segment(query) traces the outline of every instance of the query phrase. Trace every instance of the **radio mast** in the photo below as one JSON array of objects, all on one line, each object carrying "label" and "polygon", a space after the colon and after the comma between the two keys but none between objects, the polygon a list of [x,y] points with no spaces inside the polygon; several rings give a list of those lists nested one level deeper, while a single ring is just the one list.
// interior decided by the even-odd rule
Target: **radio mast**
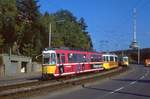
[{"label": "radio mast", "polygon": [[138,44],[138,43],[136,39],[136,17],[137,13],[136,12],[136,8],[134,8],[133,11],[133,41],[131,43],[130,48],[135,49],[137,49],[139,47]]}]

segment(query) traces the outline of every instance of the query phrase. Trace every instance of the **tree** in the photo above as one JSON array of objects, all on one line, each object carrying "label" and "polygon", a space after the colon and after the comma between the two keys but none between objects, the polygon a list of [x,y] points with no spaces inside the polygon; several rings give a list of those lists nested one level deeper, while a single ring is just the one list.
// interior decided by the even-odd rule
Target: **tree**
[{"label": "tree", "polygon": [[41,16],[40,20],[41,28],[40,27],[41,31],[40,29],[41,33],[41,38],[42,44],[42,48],[44,48],[48,47],[49,43],[48,44],[49,38],[49,26],[50,22],[54,21],[53,20],[52,16],[50,16],[48,12],[44,12],[46,13],[42,16]]},{"label": "tree", "polygon": [[3,45],[4,41],[3,37],[2,36],[1,34],[0,37],[0,47]]},{"label": "tree", "polygon": [[0,0],[0,33],[4,38],[5,39],[5,43],[9,44],[10,48],[13,44],[13,43],[16,39],[15,36],[16,38],[15,30],[15,26],[14,28],[15,24],[15,17],[17,12],[16,7],[16,0]]},{"label": "tree", "polygon": [[37,2],[39,1],[35,0],[16,0],[17,8],[19,11],[18,19],[19,19],[27,23],[32,23],[36,21],[37,21],[38,17],[36,17],[40,15],[38,14],[40,14],[38,10],[39,6],[37,6]]},{"label": "tree", "polygon": [[83,32],[88,33],[86,32],[85,32],[87,27],[87,26],[83,17],[81,17],[78,22]]},{"label": "tree", "polygon": [[[51,43],[52,47],[67,47],[80,48],[89,49],[93,48],[91,39],[89,33],[86,28],[87,28],[86,22],[85,22],[84,18],[79,18],[81,19],[77,20],[76,15],[75,17],[71,11],[65,10],[62,9],[54,13],[48,14],[50,13],[45,12],[44,16],[40,13],[38,9],[39,7],[37,3],[39,1],[35,0],[0,0],[0,46],[5,45],[5,49],[9,49],[7,47],[11,48],[13,49],[13,53],[17,54],[20,53],[29,56],[34,57],[39,54],[41,54],[41,51],[46,47],[48,47],[49,29],[49,25],[51,22],[52,26],[52,41]],[[61,20],[65,20],[62,22],[57,22]]]},{"label": "tree", "polygon": [[25,54],[28,52],[24,50],[28,47],[24,46],[27,45],[33,46],[29,48],[31,49],[30,50],[32,49],[30,48],[34,48],[32,50],[33,50],[38,53],[41,53],[42,46],[41,39],[41,22],[40,24],[39,20],[41,16],[40,12],[38,10],[39,6],[37,5],[37,1],[35,0],[17,0],[17,8],[18,12],[17,21],[18,33],[17,31],[19,41],[20,47],[21,45],[20,49],[23,54]]},{"label": "tree", "polygon": [[29,44],[24,44],[23,47],[22,51],[23,49],[23,54],[30,57],[36,56],[37,53],[36,52],[34,49],[34,48],[33,44],[27,43]]},{"label": "tree", "polygon": [[[89,38],[91,37],[87,34],[89,33],[86,31],[87,26],[84,20],[84,18],[80,18],[80,19],[78,22],[77,19],[70,11],[61,9],[62,10],[60,10],[55,13],[51,15],[54,16],[54,19],[56,22],[54,25],[56,25],[56,28],[53,27],[52,34],[53,36],[54,34],[55,40],[52,41],[52,45],[55,46],[54,44],[59,44],[57,43],[61,44],[59,46],[69,47],[78,48],[90,49],[92,48],[91,44],[92,42]],[[62,23],[59,23],[57,24],[57,20],[63,20],[61,19],[66,20]],[[61,43],[56,40],[58,38],[60,42],[61,40]]]}]

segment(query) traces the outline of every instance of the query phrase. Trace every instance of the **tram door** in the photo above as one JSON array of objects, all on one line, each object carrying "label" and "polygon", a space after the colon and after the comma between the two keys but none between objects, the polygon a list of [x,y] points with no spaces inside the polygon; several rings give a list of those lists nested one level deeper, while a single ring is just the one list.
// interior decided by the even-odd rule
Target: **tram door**
[{"label": "tram door", "polygon": [[59,54],[58,52],[57,57],[57,61],[59,70],[59,74],[65,73],[64,72],[64,65],[63,64],[65,60],[64,61],[65,57],[64,54]]}]

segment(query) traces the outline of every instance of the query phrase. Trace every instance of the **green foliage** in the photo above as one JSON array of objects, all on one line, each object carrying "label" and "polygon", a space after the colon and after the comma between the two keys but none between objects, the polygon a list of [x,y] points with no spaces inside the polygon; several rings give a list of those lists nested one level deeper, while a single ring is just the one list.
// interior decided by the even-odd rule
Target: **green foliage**
[{"label": "green foliage", "polygon": [[0,58],[0,67],[3,63],[3,60],[1,55]]},{"label": "green foliage", "polygon": [[61,9],[55,13],[50,14],[46,12],[42,15],[39,11],[38,9],[39,7],[36,0],[0,0],[0,46],[4,44],[14,49],[14,53],[17,53],[33,57],[41,53],[42,50],[46,47],[48,47],[49,31],[49,24],[51,24],[52,36],[51,40],[52,38],[51,46],[54,47],[64,47],[81,48],[89,50],[89,49],[93,49],[93,47],[91,39],[89,34],[86,28],[87,28],[84,18],[77,19],[70,11]]},{"label": "green foliage", "polygon": [[0,34],[3,35],[4,38],[6,43],[10,45],[11,46],[15,40],[16,38],[15,29],[14,27],[15,23],[15,19],[17,12],[15,0],[0,0]]},{"label": "green foliage", "polygon": [[24,55],[32,57],[30,56],[36,56],[36,52],[33,47],[34,47],[33,44],[29,43],[28,44],[24,44],[23,49],[22,47],[23,53]]},{"label": "green foliage", "polygon": [[[54,24],[52,32],[53,37],[52,39],[57,39],[61,40],[61,44],[60,42],[58,43],[54,40],[52,42],[52,46],[56,47],[55,46],[55,43],[60,45],[57,46],[61,47],[60,46],[76,48],[80,48],[87,49],[87,50],[92,49],[92,44],[89,34],[86,30],[87,26],[84,20],[84,18],[80,18],[78,22],[77,18],[69,11],[67,10],[60,10],[55,13],[51,15],[53,16],[51,17],[54,17],[55,23],[52,24]],[[59,21],[61,20],[64,20],[64,22]]]},{"label": "green foliage", "polygon": [[1,34],[0,37],[0,47],[1,45],[2,47],[4,40],[2,36]]},{"label": "green foliage", "polygon": [[[17,18],[16,20],[18,24],[16,25],[17,33],[17,44],[19,44],[21,52],[25,55],[29,55],[30,52],[30,56],[34,56],[34,53],[32,55],[31,52],[34,52],[37,54],[41,53],[42,45],[41,34],[40,30],[41,32],[41,24],[39,20],[40,18],[40,12],[38,10],[39,7],[37,5],[37,1],[33,0],[17,0],[16,3],[17,3],[17,7],[18,13]],[[32,48],[31,46],[32,44]]]}]

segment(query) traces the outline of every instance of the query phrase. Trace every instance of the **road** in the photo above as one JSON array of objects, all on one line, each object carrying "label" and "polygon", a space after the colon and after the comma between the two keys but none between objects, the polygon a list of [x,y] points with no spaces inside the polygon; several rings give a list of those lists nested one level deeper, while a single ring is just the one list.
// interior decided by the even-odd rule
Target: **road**
[{"label": "road", "polygon": [[78,88],[75,90],[68,90],[67,92],[63,91],[59,92],[59,94],[55,94],[55,95],[50,94],[39,97],[39,98],[52,99],[121,99],[150,99],[150,68],[142,66],[143,65],[131,65],[132,69],[131,71],[119,76],[112,77],[108,79],[98,83],[94,85],[86,85],[83,87]]}]

